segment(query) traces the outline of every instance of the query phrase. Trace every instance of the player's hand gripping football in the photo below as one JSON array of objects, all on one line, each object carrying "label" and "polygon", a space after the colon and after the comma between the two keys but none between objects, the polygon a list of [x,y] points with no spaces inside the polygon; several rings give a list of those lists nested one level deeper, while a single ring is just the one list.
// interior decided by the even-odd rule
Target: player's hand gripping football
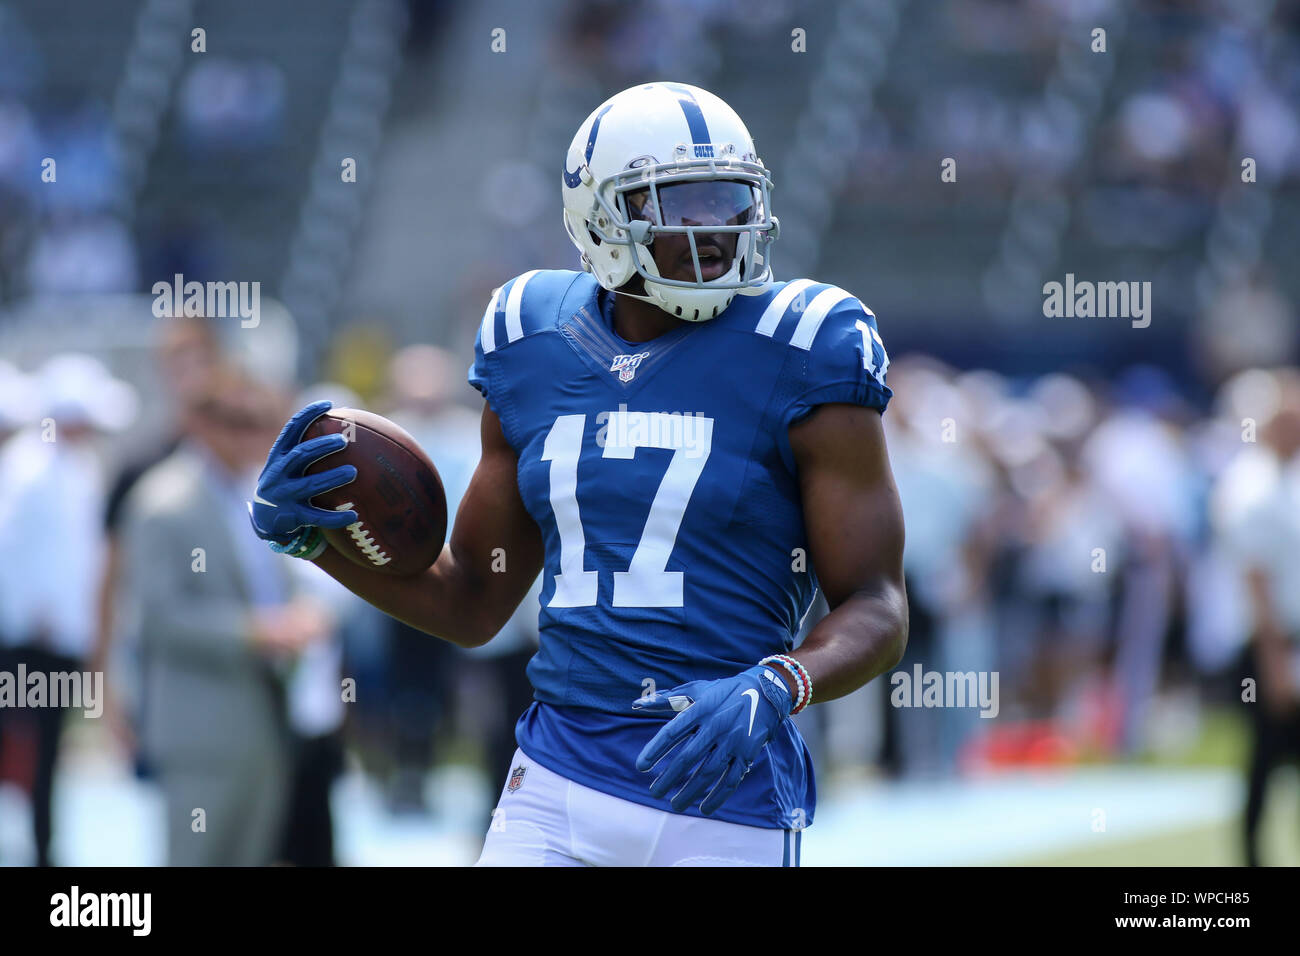
[{"label": "player's hand gripping football", "polygon": [[792,710],[793,700],[785,683],[767,666],[757,665],[729,679],[690,682],[637,700],[632,707],[653,713],[676,714],[641,751],[636,763],[637,770],[648,772],[667,755],[663,770],[649,788],[658,799],[680,786],[670,803],[673,810],[681,813],[701,799],[700,812],[710,816],[735,792],[754,760]]},{"label": "player's hand gripping football", "polygon": [[309,527],[342,528],[358,520],[356,512],[326,510],[309,504],[314,496],[347,484],[356,478],[356,467],[344,465],[310,476],[304,475],[305,470],[316,461],[345,447],[347,443],[343,434],[324,435],[299,444],[303,434],[313,421],[330,409],[332,402],[324,400],[309,404],[292,417],[284,427],[272,446],[258,482],[255,500],[248,505],[252,524],[258,536],[279,545],[287,544],[299,529]]}]

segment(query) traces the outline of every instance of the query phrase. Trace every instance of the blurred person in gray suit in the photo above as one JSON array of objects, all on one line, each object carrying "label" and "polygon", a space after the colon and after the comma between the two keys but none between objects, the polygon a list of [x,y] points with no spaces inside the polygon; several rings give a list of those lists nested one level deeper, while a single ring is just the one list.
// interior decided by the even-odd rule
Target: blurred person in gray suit
[{"label": "blurred person in gray suit", "polygon": [[140,744],[157,777],[165,798],[168,860],[171,865],[264,865],[277,861],[287,805],[292,759],[285,689],[296,656],[329,633],[332,625],[321,604],[303,595],[291,572],[289,559],[268,551],[248,530],[247,499],[252,497],[256,476],[282,414],[278,401],[236,373],[221,372],[182,414],[183,438],[176,451],[140,478],[126,501],[122,533],[126,594],[135,602],[141,644],[146,653]]},{"label": "blurred person in gray suit", "polygon": [[[135,736],[139,707],[140,652],[129,628],[119,633],[116,602],[121,576],[120,528],[125,502],[136,482],[152,468],[173,453],[181,441],[179,422],[169,419],[164,431],[152,434],[147,447],[125,459],[109,486],[103,517],[106,550],[98,597],[98,626],[89,669],[114,673],[105,704],[105,720],[123,749],[139,757]],[[162,398],[171,417],[203,394],[211,375],[220,368],[222,348],[214,324],[206,317],[188,316],[168,319],[157,327],[156,365],[163,388]],[[150,773],[145,761],[136,762],[136,774],[146,779]]]}]

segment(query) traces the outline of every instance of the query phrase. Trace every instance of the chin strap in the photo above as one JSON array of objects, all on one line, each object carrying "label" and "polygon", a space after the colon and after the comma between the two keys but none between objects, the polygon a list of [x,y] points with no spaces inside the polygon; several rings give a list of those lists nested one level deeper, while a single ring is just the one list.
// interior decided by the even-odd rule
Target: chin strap
[{"label": "chin strap", "polygon": [[614,290],[611,294],[623,296],[630,298],[635,299],[653,304],[658,307],[663,308],[662,304],[650,296],[623,291],[621,287],[619,290]]}]

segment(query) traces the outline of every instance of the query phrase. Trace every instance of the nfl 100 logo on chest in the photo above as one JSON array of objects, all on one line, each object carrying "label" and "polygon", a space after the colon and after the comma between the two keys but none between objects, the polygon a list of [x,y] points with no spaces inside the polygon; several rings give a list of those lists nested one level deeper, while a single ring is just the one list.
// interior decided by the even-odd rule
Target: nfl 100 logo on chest
[{"label": "nfl 100 logo on chest", "polygon": [[636,371],[642,362],[650,356],[648,351],[634,354],[622,354],[615,356],[610,368],[610,373],[617,372],[621,382],[629,382],[633,380]]}]

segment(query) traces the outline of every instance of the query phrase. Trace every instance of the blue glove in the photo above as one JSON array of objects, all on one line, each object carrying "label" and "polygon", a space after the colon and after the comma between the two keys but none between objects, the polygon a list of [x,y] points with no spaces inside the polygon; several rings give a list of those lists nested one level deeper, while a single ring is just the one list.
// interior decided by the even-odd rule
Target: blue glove
[{"label": "blue glove", "polygon": [[294,415],[284,427],[272,446],[258,482],[255,500],[248,505],[253,528],[259,537],[281,546],[288,544],[301,527],[343,528],[359,519],[355,511],[332,511],[310,505],[309,500],[314,496],[347,484],[354,480],[357,472],[354,465],[344,465],[306,477],[304,470],[323,457],[343,449],[348,442],[342,434],[320,436],[299,444],[303,434],[311,423],[331,408],[331,401],[325,400],[310,404]]},{"label": "blue glove", "polygon": [[672,752],[662,772],[650,787],[651,794],[660,799],[682,784],[670,803],[673,810],[681,813],[707,793],[699,808],[705,816],[714,813],[735,791],[764,746],[790,714],[793,704],[789,688],[768,666],[756,665],[736,676],[720,680],[691,682],[637,700],[632,707],[652,713],[676,714],[643,749],[636,762],[637,770],[648,772],[667,754]]}]

